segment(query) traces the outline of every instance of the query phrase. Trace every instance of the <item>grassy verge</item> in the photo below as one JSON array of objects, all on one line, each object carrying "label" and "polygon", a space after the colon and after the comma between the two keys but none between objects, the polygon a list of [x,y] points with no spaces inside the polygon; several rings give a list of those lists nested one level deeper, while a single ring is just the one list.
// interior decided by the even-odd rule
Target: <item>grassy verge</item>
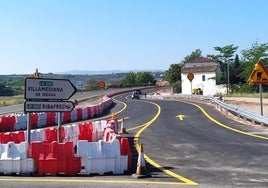
[{"label": "grassy verge", "polygon": [[0,97],[0,107],[14,105],[18,104],[22,104],[24,101],[24,96],[22,95],[18,95],[20,96],[14,96],[4,97]]}]

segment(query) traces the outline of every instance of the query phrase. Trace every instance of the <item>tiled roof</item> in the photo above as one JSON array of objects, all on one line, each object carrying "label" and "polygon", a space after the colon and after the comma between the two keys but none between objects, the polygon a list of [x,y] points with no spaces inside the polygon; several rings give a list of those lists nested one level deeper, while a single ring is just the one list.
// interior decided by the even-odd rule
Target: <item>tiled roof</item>
[{"label": "tiled roof", "polygon": [[193,73],[208,72],[215,72],[217,68],[217,65],[207,65],[209,66],[205,66],[191,67],[182,67],[181,72],[182,73]]},{"label": "tiled roof", "polygon": [[193,60],[191,60],[185,63],[197,63],[210,62],[217,62],[215,60],[203,57],[198,57],[200,58],[197,58]]}]

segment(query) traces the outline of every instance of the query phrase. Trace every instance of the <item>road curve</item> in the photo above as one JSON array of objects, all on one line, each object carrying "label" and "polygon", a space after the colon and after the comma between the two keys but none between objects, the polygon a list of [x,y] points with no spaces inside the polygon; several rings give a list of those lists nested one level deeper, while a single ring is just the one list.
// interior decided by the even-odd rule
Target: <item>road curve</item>
[{"label": "road curve", "polygon": [[[150,115],[151,109],[155,110],[155,105],[159,106],[161,112],[158,118],[140,134],[139,142],[143,143],[147,156],[157,164],[161,164],[161,169],[170,169],[177,174],[206,187],[212,187],[216,186],[223,187],[237,186],[250,187],[257,186],[264,187],[268,186],[268,166],[266,161],[268,160],[268,138],[264,136],[254,135],[255,127],[249,127],[238,122],[228,119],[210,106],[203,104],[193,104],[176,101],[150,101],[151,107],[148,107],[148,102],[132,101],[131,102],[125,101],[130,109],[131,116],[138,117],[139,121],[149,122],[146,118]],[[125,113],[129,113],[127,109]],[[138,110],[134,112],[134,109]]]},{"label": "road curve", "polygon": [[[254,128],[232,120],[228,119],[210,106],[201,103],[195,104],[178,101],[171,101],[145,100],[147,99],[136,100],[130,99],[130,92],[114,97],[115,106],[108,112],[116,114],[117,119],[125,118],[124,125],[128,132],[127,136],[132,140],[133,161],[134,167],[129,173],[121,176],[81,177],[73,177],[69,178],[61,177],[29,177],[31,178],[3,177],[0,178],[1,186],[8,187],[19,187],[23,186],[32,187],[72,187],[75,185],[77,187],[139,187],[144,186],[157,188],[160,187],[189,187],[189,185],[197,187],[268,187],[268,163],[268,138],[252,134],[246,134],[257,132]],[[137,143],[143,143],[147,170],[151,177],[144,179],[132,179],[130,174],[135,173],[135,167],[138,155],[135,147]]]}]

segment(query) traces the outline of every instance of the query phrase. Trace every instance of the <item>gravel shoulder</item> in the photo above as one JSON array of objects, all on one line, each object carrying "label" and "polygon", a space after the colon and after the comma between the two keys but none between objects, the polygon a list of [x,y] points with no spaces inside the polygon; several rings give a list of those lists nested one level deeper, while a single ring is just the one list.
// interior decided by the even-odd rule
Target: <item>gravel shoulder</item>
[{"label": "gravel shoulder", "polygon": [[[253,98],[235,97],[225,97],[224,96],[223,101],[228,104],[232,104],[237,106],[243,109],[257,114],[261,114],[261,105],[260,98]],[[263,98],[262,100],[263,116],[268,117],[268,100],[267,98]]]}]

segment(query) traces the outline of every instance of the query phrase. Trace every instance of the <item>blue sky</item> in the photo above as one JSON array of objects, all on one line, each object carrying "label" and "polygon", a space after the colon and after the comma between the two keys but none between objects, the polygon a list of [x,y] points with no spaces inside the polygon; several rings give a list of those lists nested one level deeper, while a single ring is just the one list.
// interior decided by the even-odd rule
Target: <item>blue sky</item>
[{"label": "blue sky", "polygon": [[252,44],[257,41],[261,44],[268,43],[268,29],[267,18],[268,0],[159,0],[0,0],[0,74],[24,74],[33,73],[37,67],[43,73],[68,71],[73,70],[87,70],[91,71],[110,70],[152,70],[156,69],[167,70],[171,64],[178,63],[193,51],[201,48],[203,57],[209,54],[217,54],[213,47],[233,44],[238,47],[238,56],[242,50],[251,48]]}]

